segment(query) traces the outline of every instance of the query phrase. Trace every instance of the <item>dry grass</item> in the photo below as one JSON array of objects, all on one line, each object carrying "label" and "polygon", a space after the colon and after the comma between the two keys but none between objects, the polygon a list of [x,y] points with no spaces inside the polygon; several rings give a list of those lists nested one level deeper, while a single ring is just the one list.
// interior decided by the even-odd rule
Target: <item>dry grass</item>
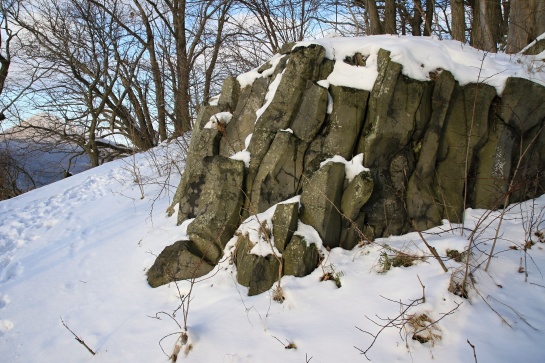
[{"label": "dry grass", "polygon": [[405,327],[408,331],[407,332],[407,336],[412,334],[412,339],[418,341],[423,344],[429,342],[434,346],[435,342],[441,340],[442,338],[441,332],[433,320],[425,313],[416,313],[408,315],[407,319],[407,323]]}]

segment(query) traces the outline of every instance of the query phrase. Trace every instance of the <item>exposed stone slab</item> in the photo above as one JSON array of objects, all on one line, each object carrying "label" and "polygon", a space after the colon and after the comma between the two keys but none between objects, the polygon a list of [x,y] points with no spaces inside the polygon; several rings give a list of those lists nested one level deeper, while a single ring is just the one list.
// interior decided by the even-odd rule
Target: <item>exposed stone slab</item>
[{"label": "exposed stone slab", "polygon": [[174,281],[191,279],[203,276],[210,272],[215,267],[201,255],[199,250],[195,247],[191,241],[179,241],[171,245],[166,247],[159,255],[151,268],[147,271],[147,278],[148,282],[151,287],[157,287]]},{"label": "exposed stone slab", "polygon": [[360,213],[355,219],[348,220],[343,217],[342,223],[342,227],[340,241],[340,247],[349,250],[353,249],[360,241],[369,240],[371,236],[366,236],[364,233],[365,217],[366,217],[364,213]]},{"label": "exposed stone slab", "polygon": [[293,234],[297,229],[298,225],[299,203],[282,204],[278,204],[272,219],[274,243],[276,248],[282,253],[285,249],[286,246],[292,238]]},{"label": "exposed stone slab", "polygon": [[408,218],[415,221],[420,230],[425,230],[439,224],[441,220],[440,199],[436,197],[433,191],[433,186],[437,156],[444,124],[449,106],[451,97],[456,83],[451,73],[443,70],[435,80],[435,84],[431,98],[432,111],[430,116],[429,125],[422,139],[418,144],[418,159],[415,170],[411,176],[408,184],[407,195],[407,206]]},{"label": "exposed stone slab", "polygon": [[315,228],[321,238],[324,245],[331,248],[339,246],[339,241],[341,226],[341,216],[339,212],[345,175],[345,168],[344,164],[340,163],[329,162],[317,171],[303,187],[301,198],[301,213],[300,218],[302,222]]},{"label": "exposed stone slab", "polygon": [[325,49],[317,45],[306,47],[297,47],[290,53],[289,60],[283,73],[282,78],[271,103],[257,121],[255,125],[254,133],[249,146],[249,150],[252,156],[249,168],[247,182],[247,190],[251,190],[251,187],[260,165],[264,157],[278,130],[289,128],[299,109],[302,97],[308,81],[316,80],[320,65],[325,56]]},{"label": "exposed stone slab", "polygon": [[345,217],[351,220],[355,220],[364,204],[368,201],[373,191],[374,182],[370,172],[368,171],[363,171],[355,176],[353,180],[347,186],[342,195],[341,204],[341,211]]},{"label": "exposed stone slab", "polygon": [[256,112],[264,103],[265,96],[270,79],[268,78],[259,78],[254,81],[252,85],[245,87],[241,92],[237,106],[233,113],[233,119],[226,127],[225,131],[220,144],[220,155],[228,157],[244,149],[246,137],[254,131]]},{"label": "exposed stone slab", "polygon": [[216,156],[210,161],[207,176],[198,203],[198,207],[201,212],[188,227],[187,232],[190,239],[209,261],[216,263],[221,256],[226,243],[230,239],[240,223],[240,214],[244,196],[242,187],[245,173],[245,167],[243,162],[226,158],[221,156]]},{"label": "exposed stone slab", "polygon": [[490,131],[487,143],[479,152],[477,156],[477,165],[473,190],[473,205],[477,208],[481,208],[496,209],[503,206],[503,199],[506,195],[512,170],[513,154],[516,153],[515,148],[516,133],[502,121],[496,118],[493,126]]},{"label": "exposed stone slab", "polygon": [[545,118],[545,87],[529,80],[521,78],[511,77],[506,80],[505,88],[501,96],[501,106],[498,115],[503,121],[517,131],[518,135],[523,135],[530,130],[542,122]]},{"label": "exposed stone slab", "polygon": [[374,182],[374,189],[373,196],[363,208],[366,215],[366,222],[373,231],[374,236],[399,234],[409,230],[405,205],[407,181],[414,168],[414,157],[412,149],[413,136],[417,122],[417,117],[422,117],[421,100],[428,87],[427,83],[409,79],[401,74],[401,65],[390,60],[389,52],[381,50],[378,55],[378,66],[379,74],[370,95],[366,119],[357,152],[364,152],[364,165],[371,169]]},{"label": "exposed stone slab", "polygon": [[240,284],[249,288],[248,296],[256,295],[269,290],[278,279],[279,275],[280,264],[279,259],[272,255],[264,257],[251,254],[250,252],[254,245],[247,237],[240,236],[237,242],[235,263],[237,267],[237,280]]},{"label": "exposed stone slab", "polygon": [[173,211],[172,207],[176,204],[179,204],[179,210],[177,220],[178,224],[189,218],[194,218],[198,213],[198,201],[202,192],[202,187],[204,184],[207,171],[207,164],[205,160],[206,157],[212,157],[218,154],[221,135],[217,129],[203,129],[198,132],[194,133],[190,141],[189,152],[186,159],[186,165],[179,185],[173,199],[170,215]]},{"label": "exposed stone slab", "polygon": [[283,254],[284,267],[283,271],[285,275],[292,275],[298,277],[308,276],[317,266],[319,261],[319,253],[315,244],[307,244],[303,237],[298,235],[294,235]]},{"label": "exposed stone slab", "polygon": [[279,131],[271,145],[270,149],[263,159],[255,178],[251,192],[251,202],[249,209],[251,214],[259,213],[264,211],[273,205],[296,195],[300,179],[303,169],[303,156],[307,145],[303,143],[291,133]]},{"label": "exposed stone slab", "polygon": [[474,167],[474,155],[487,142],[488,136],[489,109],[496,94],[494,87],[482,84],[471,84],[463,87],[456,85],[452,95],[450,107],[446,117],[443,134],[437,156],[436,178],[435,185],[435,195],[439,197],[444,207],[442,217],[454,222],[461,222],[464,205],[464,191],[466,183],[466,175],[470,177],[469,173]]},{"label": "exposed stone slab", "polygon": [[291,128],[295,136],[309,144],[319,132],[326,117],[326,114],[328,102],[328,90],[310,81],[308,81],[304,92],[300,107],[295,118],[292,123]]},{"label": "exposed stone slab", "polygon": [[241,88],[239,83],[235,77],[227,77],[224,81],[222,87],[221,93],[218,102],[218,106],[224,110],[232,113],[236,109],[239,97],[241,92]]},{"label": "exposed stone slab", "polygon": [[352,158],[354,149],[363,125],[369,95],[368,91],[354,89],[346,87],[330,86],[333,103],[333,110],[328,119],[326,135],[325,135],[322,152],[326,155],[330,156],[339,155],[348,160]]}]

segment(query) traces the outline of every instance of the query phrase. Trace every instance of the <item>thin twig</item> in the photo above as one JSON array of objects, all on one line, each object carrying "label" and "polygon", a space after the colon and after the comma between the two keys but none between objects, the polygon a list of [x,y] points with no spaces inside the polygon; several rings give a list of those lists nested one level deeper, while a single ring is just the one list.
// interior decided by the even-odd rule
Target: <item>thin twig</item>
[{"label": "thin twig", "polygon": [[77,341],[85,347],[92,355],[96,355],[96,353],[78,336],[71,330],[63,320],[61,316],[61,321],[64,327],[74,336],[76,341]]},{"label": "thin twig", "polygon": [[473,351],[475,363],[477,363],[477,359],[475,347],[469,340],[470,339],[467,339],[467,343],[469,344]]},{"label": "thin twig", "polygon": [[419,276],[417,274],[417,277],[422,287],[423,294],[422,295],[422,303],[425,303],[426,300],[425,295],[425,284],[424,286]]},{"label": "thin twig", "polygon": [[433,246],[429,245],[427,241],[425,239],[422,234],[417,227],[416,223],[414,220],[412,221],[413,227],[419,235],[422,240],[427,247],[439,263],[441,266],[444,272],[448,272],[448,269],[444,264],[436,250]]}]

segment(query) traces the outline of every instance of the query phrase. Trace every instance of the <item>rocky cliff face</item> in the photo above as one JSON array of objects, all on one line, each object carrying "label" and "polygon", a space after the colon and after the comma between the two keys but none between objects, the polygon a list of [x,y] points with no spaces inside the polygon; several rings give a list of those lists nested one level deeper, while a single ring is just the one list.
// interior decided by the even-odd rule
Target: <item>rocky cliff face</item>
[{"label": "rocky cliff face", "polygon": [[[320,247],[351,249],[361,241],[405,233],[415,228],[422,230],[438,225],[443,218],[460,223],[465,207],[499,209],[507,196],[512,203],[544,192],[545,148],[545,87],[523,78],[508,78],[500,96],[495,88],[484,83],[459,84],[451,72],[441,69],[432,70],[426,80],[414,80],[403,74],[403,66],[391,59],[389,50],[380,49],[376,55],[376,78],[370,91],[330,83],[327,79],[340,61],[326,58],[326,49],[317,43],[305,46],[285,47],[282,52],[249,76],[226,79],[217,105],[202,106],[192,137],[185,171],[172,205],[178,205],[178,223],[194,218],[187,228],[188,240],[167,247],[147,274],[151,286],[205,274],[219,261],[229,240],[240,284],[250,287],[250,295],[266,291],[282,273],[304,277],[318,265]],[[343,59],[343,67],[365,67],[367,54],[356,53]]]}]

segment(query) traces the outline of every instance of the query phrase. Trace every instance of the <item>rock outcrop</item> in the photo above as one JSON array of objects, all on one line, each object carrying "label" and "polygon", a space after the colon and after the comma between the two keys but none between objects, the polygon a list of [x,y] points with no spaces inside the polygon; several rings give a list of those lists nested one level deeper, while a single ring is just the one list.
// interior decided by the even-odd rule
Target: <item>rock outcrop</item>
[{"label": "rock outcrop", "polygon": [[[189,240],[167,247],[147,274],[151,286],[207,273],[220,259],[228,240],[236,236],[234,263],[238,270],[238,283],[249,287],[250,295],[267,291],[282,274],[305,276],[319,264],[321,246],[351,248],[361,241],[405,233],[415,226],[421,230],[438,225],[444,219],[460,223],[466,207],[498,209],[508,194],[512,203],[542,193],[545,187],[541,174],[545,167],[545,87],[522,78],[509,78],[501,95],[495,88],[483,83],[461,85],[449,71],[437,68],[425,81],[412,79],[403,74],[403,65],[393,62],[388,51],[381,49],[377,55],[377,77],[370,91],[331,84],[326,80],[336,66],[321,45],[292,46],[253,73],[253,82],[227,78],[217,105],[202,106],[192,137],[186,167],[172,206],[178,205],[178,223],[195,218],[187,229]],[[228,124],[208,123],[219,112],[229,112],[233,115]],[[365,57],[358,53],[359,62],[351,62],[352,67],[365,66]]]}]

